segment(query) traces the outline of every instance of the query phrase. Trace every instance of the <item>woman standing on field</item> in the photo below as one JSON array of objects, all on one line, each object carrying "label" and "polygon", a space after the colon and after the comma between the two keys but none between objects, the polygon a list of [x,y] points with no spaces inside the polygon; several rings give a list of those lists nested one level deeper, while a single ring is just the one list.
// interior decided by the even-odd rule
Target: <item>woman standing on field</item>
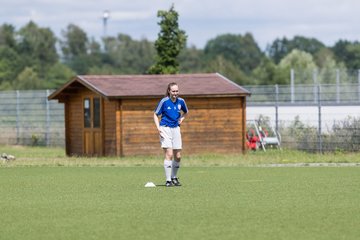
[{"label": "woman standing on field", "polygon": [[[164,165],[166,180],[166,187],[181,186],[177,176],[178,171],[180,166],[182,143],[180,128],[180,125],[183,121],[188,111],[186,104],[184,99],[178,97],[179,93],[179,89],[177,83],[172,82],[168,84],[165,97],[159,102],[154,112],[154,121],[159,133],[161,146],[164,150],[165,159],[164,160]],[[159,122],[159,116],[161,119]]]}]

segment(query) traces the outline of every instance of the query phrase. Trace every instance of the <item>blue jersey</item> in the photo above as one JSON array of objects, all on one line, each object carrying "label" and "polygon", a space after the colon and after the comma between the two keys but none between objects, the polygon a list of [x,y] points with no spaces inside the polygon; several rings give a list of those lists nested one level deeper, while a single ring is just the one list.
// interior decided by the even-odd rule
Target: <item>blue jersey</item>
[{"label": "blue jersey", "polygon": [[156,115],[162,115],[161,117],[160,126],[176,127],[179,126],[179,120],[181,116],[181,111],[185,113],[189,112],[184,99],[178,97],[174,103],[169,97],[164,97],[158,104],[157,108],[155,110]]}]

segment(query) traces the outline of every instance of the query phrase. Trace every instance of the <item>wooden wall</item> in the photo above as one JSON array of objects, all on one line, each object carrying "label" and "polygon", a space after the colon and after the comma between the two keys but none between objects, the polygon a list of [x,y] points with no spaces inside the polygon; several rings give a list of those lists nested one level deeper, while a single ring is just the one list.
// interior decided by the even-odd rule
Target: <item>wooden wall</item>
[{"label": "wooden wall", "polygon": [[[185,98],[189,109],[189,114],[181,127],[183,142],[183,152],[186,154],[192,154],[208,152],[225,153],[239,153],[243,151],[245,146],[244,138],[245,118],[245,98],[235,97],[230,98]],[[138,155],[163,154],[160,146],[158,134],[153,119],[153,112],[159,100],[121,100],[121,110],[117,113],[120,117],[121,129],[121,156]]]},{"label": "wooden wall", "polygon": [[147,100],[140,99],[142,100],[121,100],[120,110],[121,112],[120,122],[121,126],[121,156],[141,155],[158,154],[163,152],[160,147],[158,133],[155,125],[153,119],[153,114],[157,104],[158,100]]},{"label": "wooden wall", "polygon": [[104,99],[102,102],[103,104],[102,118],[103,120],[103,133],[104,145],[103,143],[104,151],[104,155],[109,156],[113,156],[117,155],[116,146],[116,113],[118,106],[118,105],[117,101],[109,101]]},{"label": "wooden wall", "polygon": [[[185,98],[189,110],[189,114],[182,125],[181,128],[183,140],[183,154],[193,154],[210,152],[215,153],[242,153],[245,149],[245,141],[244,137],[245,131],[245,97],[197,98],[190,98]],[[107,156],[158,155],[162,155],[164,151],[160,148],[159,137],[153,119],[153,113],[156,106],[160,99],[134,99],[110,100],[102,99],[102,128],[103,154]],[[84,88],[77,93],[69,97],[65,104],[66,144],[66,153],[69,155],[83,155],[83,98],[86,96],[96,96],[93,92]]]},{"label": "wooden wall", "polygon": [[225,153],[239,153],[244,150],[245,114],[244,108],[245,104],[243,104],[244,98],[197,98],[195,99],[188,99],[187,103],[189,110],[189,115],[182,127],[182,133],[184,148],[184,153],[202,153],[206,152]]}]

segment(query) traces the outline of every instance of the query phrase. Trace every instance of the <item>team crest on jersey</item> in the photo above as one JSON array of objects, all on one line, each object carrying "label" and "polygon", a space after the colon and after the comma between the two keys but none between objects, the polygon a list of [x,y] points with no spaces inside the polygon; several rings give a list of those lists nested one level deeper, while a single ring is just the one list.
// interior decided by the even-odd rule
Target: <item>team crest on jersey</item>
[{"label": "team crest on jersey", "polygon": [[181,104],[178,104],[178,108],[180,111],[181,108]]}]

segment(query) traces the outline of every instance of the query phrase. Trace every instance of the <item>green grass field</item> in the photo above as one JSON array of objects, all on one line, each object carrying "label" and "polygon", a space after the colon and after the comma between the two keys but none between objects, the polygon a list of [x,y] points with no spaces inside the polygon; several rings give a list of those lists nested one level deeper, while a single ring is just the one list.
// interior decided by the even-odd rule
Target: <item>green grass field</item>
[{"label": "green grass field", "polygon": [[[360,205],[360,153],[311,154],[295,151],[286,151],[250,152],[245,155],[216,155],[212,154],[193,156],[185,154],[180,174],[183,187],[165,189],[161,156],[143,156],[120,158],[113,157],[103,158],[66,157],[62,148],[53,148],[13,146],[0,146],[0,153],[5,152],[16,156],[16,160],[9,162],[0,161],[0,240],[41,239],[225,239],[347,239],[359,239]],[[144,184],[149,181],[156,183],[157,188],[145,188]],[[319,164],[323,167],[307,167],[315,163]],[[329,166],[340,166],[347,163],[347,167],[325,167]]]},{"label": "green grass field", "polygon": [[360,239],[360,205],[360,167],[352,167],[215,167],[182,167],[180,175],[183,187],[170,188],[160,186],[153,188],[144,188],[146,181],[152,181],[158,185],[163,184],[163,171],[162,167],[78,166],[57,167],[53,166],[0,166],[0,239],[28,239],[77,239],[213,239],[307,239],[326,240],[337,239]]}]

